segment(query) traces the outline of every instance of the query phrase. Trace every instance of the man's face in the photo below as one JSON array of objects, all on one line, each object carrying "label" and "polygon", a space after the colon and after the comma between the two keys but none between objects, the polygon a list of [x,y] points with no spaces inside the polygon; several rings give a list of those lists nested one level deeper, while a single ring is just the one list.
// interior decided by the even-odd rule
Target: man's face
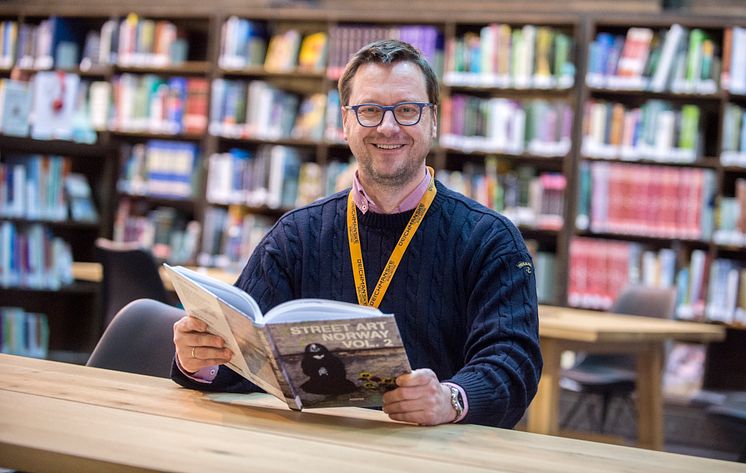
[{"label": "man's face", "polygon": [[[424,108],[420,122],[412,126],[402,126],[397,123],[392,112],[385,112],[382,124],[376,127],[364,127],[359,124],[353,110],[342,109],[345,138],[358,162],[360,176],[363,183],[373,183],[387,187],[398,187],[422,178],[425,160],[436,133],[436,116],[433,108]],[[351,91],[349,105],[368,103],[383,105],[394,105],[401,102],[429,102],[424,76],[417,65],[410,62],[398,62],[390,65],[366,64],[361,66],[351,81]]]}]

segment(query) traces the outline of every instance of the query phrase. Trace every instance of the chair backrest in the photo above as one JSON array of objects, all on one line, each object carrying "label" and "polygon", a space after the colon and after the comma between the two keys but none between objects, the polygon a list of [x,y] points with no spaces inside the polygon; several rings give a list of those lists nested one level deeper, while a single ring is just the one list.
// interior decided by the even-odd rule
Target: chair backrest
[{"label": "chair backrest", "polygon": [[103,278],[101,287],[102,319],[102,331],[106,328],[118,311],[131,301],[142,298],[147,298],[170,304],[175,302],[166,290],[159,273],[158,266],[151,253],[136,243],[117,243],[100,237],[95,243],[97,259],[101,262],[103,270]]},{"label": "chair backrest", "polygon": [[86,365],[96,367],[169,378],[175,351],[173,340],[173,324],[187,314],[183,310],[151,299],[139,299],[128,304],[118,312],[106,329],[91,355]]},{"label": "chair backrest", "polygon": [[676,298],[676,292],[675,288],[661,288],[638,285],[629,285],[621,290],[610,311],[615,313],[663,318],[672,318],[674,314]]},{"label": "chair backrest", "polygon": [[[620,292],[611,307],[610,312],[620,314],[664,318],[672,318],[675,310],[676,296],[676,288],[662,288],[633,284],[624,287]],[[636,361],[635,356],[624,354],[586,354],[581,356],[579,362],[585,366],[602,366],[612,368],[633,369]]]}]

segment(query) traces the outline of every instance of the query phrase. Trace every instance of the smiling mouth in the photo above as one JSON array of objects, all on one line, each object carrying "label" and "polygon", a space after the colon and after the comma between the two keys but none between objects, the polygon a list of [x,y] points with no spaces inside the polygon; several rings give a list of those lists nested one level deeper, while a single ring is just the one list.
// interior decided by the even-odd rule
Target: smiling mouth
[{"label": "smiling mouth", "polygon": [[376,144],[373,146],[375,146],[379,149],[388,150],[392,150],[400,148],[404,146],[405,145],[399,144]]}]

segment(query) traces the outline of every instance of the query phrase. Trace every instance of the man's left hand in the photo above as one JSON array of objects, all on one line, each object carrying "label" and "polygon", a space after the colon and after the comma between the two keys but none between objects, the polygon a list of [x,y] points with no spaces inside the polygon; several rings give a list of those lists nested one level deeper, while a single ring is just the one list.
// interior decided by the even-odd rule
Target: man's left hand
[{"label": "man's left hand", "polygon": [[408,422],[424,425],[435,425],[452,422],[456,418],[456,413],[451,404],[450,388],[441,384],[433,371],[429,369],[419,369],[400,376],[396,380],[397,388],[384,394],[383,399],[383,410],[393,420]]}]

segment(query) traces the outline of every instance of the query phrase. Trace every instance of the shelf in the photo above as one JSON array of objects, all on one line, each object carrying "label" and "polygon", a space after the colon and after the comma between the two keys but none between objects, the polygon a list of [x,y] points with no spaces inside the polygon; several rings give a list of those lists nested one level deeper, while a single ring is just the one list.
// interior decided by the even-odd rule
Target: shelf
[{"label": "shelf", "polygon": [[131,194],[119,193],[118,198],[127,198],[136,201],[145,201],[155,206],[159,205],[172,207],[189,212],[193,211],[196,201],[192,198],[184,198],[168,197],[147,195]]},{"label": "shelf", "polygon": [[174,140],[195,141],[201,141],[206,135],[206,133],[179,133],[175,134],[159,133],[144,131],[132,131],[112,130],[111,133],[112,137],[117,138],[134,140],[149,139]]},{"label": "shelf", "polygon": [[31,294],[42,296],[63,295],[97,295],[99,290],[99,285],[96,283],[81,281],[76,281],[69,285],[63,286],[58,289],[40,289],[24,287],[6,287],[2,288],[2,291],[9,295],[14,295],[21,298],[23,297],[27,297]]},{"label": "shelf", "polygon": [[589,161],[608,162],[630,164],[662,165],[666,166],[683,167],[691,167],[713,169],[720,167],[720,162],[719,158],[713,157],[706,157],[690,163],[661,161],[652,159],[640,159],[634,160],[618,158],[605,158],[589,156],[581,156],[581,159]]},{"label": "shelf", "polygon": [[314,71],[298,70],[298,69],[286,71],[266,71],[263,66],[255,66],[253,67],[249,67],[237,69],[223,68],[219,69],[219,71],[223,76],[234,77],[252,77],[269,78],[276,77],[280,78],[307,79],[315,79],[319,80],[326,79],[326,71]]},{"label": "shelf", "polygon": [[706,248],[710,245],[709,241],[697,239],[674,238],[657,236],[634,234],[601,232],[585,231],[577,230],[575,234],[578,236],[589,237],[595,237],[607,239],[614,239],[632,241],[639,241],[643,243],[649,243],[658,246],[669,245],[674,242],[700,248]]},{"label": "shelf", "polygon": [[94,144],[89,144],[63,140],[41,140],[35,139],[29,136],[25,137],[20,137],[4,135],[0,135],[0,146],[4,151],[11,150],[23,153],[55,154],[69,156],[79,156],[100,157],[110,150],[108,135],[106,132],[98,132],[98,142]]},{"label": "shelf", "polygon": [[60,221],[40,219],[34,219],[0,216],[0,221],[7,221],[22,225],[41,224],[56,228],[60,228],[87,231],[93,231],[98,230],[100,223],[98,222],[79,222],[66,220],[64,221]]},{"label": "shelf", "polygon": [[278,145],[304,147],[312,147],[321,146],[322,142],[318,141],[303,139],[284,138],[276,139],[267,139],[243,137],[241,138],[211,135],[224,142],[229,143],[235,146],[239,146],[243,144],[257,145],[258,144]]},{"label": "shelf", "polygon": [[596,95],[611,95],[631,97],[639,97],[647,99],[663,99],[679,101],[721,101],[725,95],[720,91],[714,94],[680,93],[676,93],[669,91],[656,92],[643,90],[602,88],[596,87],[588,87],[588,93]]},{"label": "shelf", "polygon": [[164,75],[205,75],[209,73],[211,69],[211,64],[207,61],[189,61],[182,64],[163,66],[152,66],[118,65],[114,66],[115,73],[131,73],[144,74],[148,73]]}]

